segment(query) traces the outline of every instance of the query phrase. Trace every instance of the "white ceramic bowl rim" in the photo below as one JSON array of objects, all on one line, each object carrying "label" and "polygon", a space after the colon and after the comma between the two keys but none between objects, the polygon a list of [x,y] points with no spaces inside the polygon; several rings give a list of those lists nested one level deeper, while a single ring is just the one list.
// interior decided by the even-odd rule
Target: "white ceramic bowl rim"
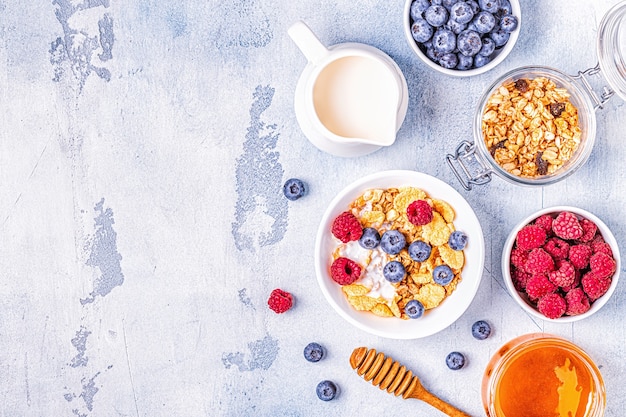
[{"label": "white ceramic bowl rim", "polygon": [[[394,170],[379,172],[362,178],[345,187],[331,202],[323,216],[317,233],[315,245],[315,263],[316,275],[322,292],[329,303],[338,314],[351,324],[374,335],[395,339],[414,339],[429,336],[446,328],[457,320],[464,313],[471,303],[478,289],[483,274],[484,256],[484,239],[480,223],[473,210],[464,198],[448,184],[434,177],[414,171]],[[433,198],[446,200],[456,211],[455,227],[466,232],[469,238],[468,244],[465,250],[466,263],[462,273],[463,278],[454,292],[437,307],[428,311],[420,319],[410,320],[379,317],[371,313],[356,311],[347,301],[339,285],[330,278],[329,269],[332,250],[337,244],[330,232],[332,222],[336,216],[347,209],[350,203],[367,189],[399,187],[412,186],[423,189]]]},{"label": "white ceramic bowl rim", "polygon": [[[552,206],[537,211],[523,219],[512,231],[509,235],[504,245],[501,262],[503,279],[506,286],[513,299],[518,303],[523,310],[533,317],[546,321],[557,323],[569,323],[581,320],[590,316],[598,311],[607,303],[617,286],[621,265],[619,247],[614,236],[606,224],[595,215],[581,208],[570,206]],[[549,319],[533,307],[525,297],[517,291],[513,284],[509,269],[510,261],[510,253],[513,247],[517,233],[523,227],[543,214],[556,213],[563,211],[568,211],[585,218],[594,222],[605,240],[611,247],[616,264],[616,271],[612,278],[612,282],[607,292],[601,297],[592,303],[590,310],[583,314],[571,316],[565,316],[555,319]]]}]

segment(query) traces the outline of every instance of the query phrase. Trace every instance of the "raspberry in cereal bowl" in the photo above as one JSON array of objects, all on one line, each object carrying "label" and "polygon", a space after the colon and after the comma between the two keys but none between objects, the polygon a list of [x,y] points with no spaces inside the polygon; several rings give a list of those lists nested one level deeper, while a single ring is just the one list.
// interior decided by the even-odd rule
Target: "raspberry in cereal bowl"
[{"label": "raspberry in cereal bowl", "polygon": [[415,171],[394,170],[376,173],[365,177],[347,186],[330,203],[321,220],[315,241],[315,265],[318,282],[326,299],[339,315],[358,328],[379,336],[397,339],[414,339],[428,336],[443,330],[457,320],[471,304],[482,277],[484,261],[484,241],[481,226],[472,208],[458,192],[441,180]]},{"label": "raspberry in cereal bowl", "polygon": [[619,248],[614,236],[606,224],[593,214],[580,208],[568,206],[557,206],[540,210],[522,220],[513,230],[508,237],[502,253],[502,272],[504,281],[514,300],[531,316],[547,321],[565,323],[581,320],[595,313],[607,302],[617,285],[620,268]]}]

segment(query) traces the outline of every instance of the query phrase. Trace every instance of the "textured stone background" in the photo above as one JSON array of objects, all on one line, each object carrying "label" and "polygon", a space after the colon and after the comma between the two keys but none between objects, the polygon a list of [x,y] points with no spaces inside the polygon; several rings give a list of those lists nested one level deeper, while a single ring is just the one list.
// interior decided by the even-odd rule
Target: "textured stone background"
[{"label": "textured stone background", "polygon": [[[626,302],[623,282],[609,303],[595,316],[578,324],[553,326],[525,315],[507,294],[500,274],[500,251],[510,229],[530,212],[552,205],[575,205],[592,211],[613,229],[624,254],[626,186],[625,105],[618,96],[597,113],[597,142],[587,164],[565,181],[544,188],[522,188],[496,178],[489,184],[465,193],[447,167],[444,158],[462,139],[471,139],[471,120],[482,91],[502,72],[525,64],[549,65],[570,74],[596,65],[597,24],[615,0],[522,1],[523,25],[518,43],[506,61],[488,73],[468,79],[454,79],[434,73],[413,56],[402,31],[403,1],[337,1],[301,2],[257,0],[163,1],[74,0],[0,1],[0,416],[324,416],[441,415],[423,402],[395,399],[361,380],[347,364],[353,348],[363,345],[382,350],[420,375],[425,386],[474,416],[483,414],[479,395],[482,371],[491,355],[506,341],[523,333],[544,331],[566,336],[588,351],[601,368],[607,386],[608,416],[626,416],[625,383]],[[325,206],[342,187],[365,175],[385,169],[413,169],[438,177],[458,189],[475,209],[485,233],[486,253],[484,274],[478,294],[465,315],[449,328],[424,340],[398,341],[375,337],[351,327],[328,306],[316,284],[313,265],[314,236]],[[362,158],[342,159],[320,152],[302,135],[293,111],[293,91],[306,60],[287,35],[287,28],[298,19],[304,19],[326,45],[351,41],[368,43],[388,53],[400,65],[410,88],[409,112],[394,145]],[[279,316],[266,309],[266,297],[275,286],[293,292],[297,301],[293,310]],[[284,179],[296,176],[310,183],[308,197],[290,204],[280,194]],[[339,398],[327,404],[316,399],[314,387],[322,379],[333,379],[342,387]],[[303,361],[302,348],[312,340],[327,346],[328,358],[316,365]],[[476,319],[491,320],[495,332],[489,340],[477,342],[468,330]],[[451,349],[465,352],[470,363],[462,371],[450,372],[443,361]]]}]

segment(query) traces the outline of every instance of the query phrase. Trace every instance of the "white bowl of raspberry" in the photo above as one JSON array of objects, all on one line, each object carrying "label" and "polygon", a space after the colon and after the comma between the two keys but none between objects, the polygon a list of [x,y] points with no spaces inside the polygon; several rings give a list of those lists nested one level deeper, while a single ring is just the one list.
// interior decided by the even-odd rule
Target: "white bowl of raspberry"
[{"label": "white bowl of raspberry", "polygon": [[547,321],[562,323],[569,323],[586,318],[598,311],[606,304],[617,286],[621,264],[619,250],[615,237],[603,221],[593,214],[580,208],[569,206],[555,206],[540,210],[523,219],[512,231],[505,242],[501,262],[504,281],[514,300],[531,316]]},{"label": "white bowl of raspberry", "polygon": [[465,312],[474,298],[483,274],[484,256],[484,239],[480,224],[472,208],[456,190],[437,178],[414,171],[395,170],[375,173],[354,182],[341,190],[330,203],[320,222],[315,243],[315,266],[317,278],[323,294],[334,310],[351,324],[374,335],[396,339],[414,339],[428,336],[447,328]]}]

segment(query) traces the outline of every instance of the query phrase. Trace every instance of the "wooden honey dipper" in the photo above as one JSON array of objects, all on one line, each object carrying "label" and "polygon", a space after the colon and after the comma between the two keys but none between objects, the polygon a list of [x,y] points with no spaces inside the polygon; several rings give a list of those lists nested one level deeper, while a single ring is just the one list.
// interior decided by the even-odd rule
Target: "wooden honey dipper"
[{"label": "wooden honey dipper", "polygon": [[378,386],[382,390],[386,389],[388,393],[393,393],[397,396],[402,395],[403,399],[413,398],[421,400],[431,405],[451,417],[472,417],[437,397],[425,389],[421,383],[418,377],[413,375],[412,371],[406,369],[406,367],[386,356],[381,352],[377,353],[375,349],[367,349],[365,346],[354,349],[350,357],[350,364],[357,372],[361,376],[367,381],[371,381],[374,386]]}]

